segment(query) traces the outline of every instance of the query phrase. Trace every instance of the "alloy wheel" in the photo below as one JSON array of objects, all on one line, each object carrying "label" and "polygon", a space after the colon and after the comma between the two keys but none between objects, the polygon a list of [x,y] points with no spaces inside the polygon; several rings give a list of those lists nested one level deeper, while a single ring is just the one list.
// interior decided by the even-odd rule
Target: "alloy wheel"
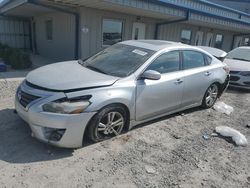
[{"label": "alloy wheel", "polygon": [[117,112],[110,112],[101,118],[101,119],[98,125],[97,130],[98,134],[103,136],[104,137],[108,137],[114,135],[116,136],[120,134],[124,126],[125,122],[125,121],[121,113]]},{"label": "alloy wheel", "polygon": [[207,91],[206,97],[205,98],[205,102],[208,107],[214,106],[213,105],[217,99],[218,93],[218,86],[216,84],[212,84],[214,85],[211,85]]}]

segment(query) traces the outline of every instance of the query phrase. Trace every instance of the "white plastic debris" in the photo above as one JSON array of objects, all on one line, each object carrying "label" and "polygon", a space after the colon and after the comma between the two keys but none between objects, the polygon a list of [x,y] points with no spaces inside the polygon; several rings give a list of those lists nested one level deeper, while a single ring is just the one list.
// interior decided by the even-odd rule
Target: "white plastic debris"
[{"label": "white plastic debris", "polygon": [[147,173],[152,174],[156,174],[157,173],[154,167],[152,166],[150,166],[146,165],[145,168]]},{"label": "white plastic debris", "polygon": [[232,137],[232,140],[237,144],[235,145],[242,146],[247,146],[248,142],[245,136],[238,131],[232,128],[225,126],[219,126],[215,128],[216,132],[223,136],[228,137]]},{"label": "white plastic debris", "polygon": [[218,103],[217,101],[213,107],[213,109],[219,112],[229,115],[234,111],[234,108],[224,103],[225,102],[218,101]]}]

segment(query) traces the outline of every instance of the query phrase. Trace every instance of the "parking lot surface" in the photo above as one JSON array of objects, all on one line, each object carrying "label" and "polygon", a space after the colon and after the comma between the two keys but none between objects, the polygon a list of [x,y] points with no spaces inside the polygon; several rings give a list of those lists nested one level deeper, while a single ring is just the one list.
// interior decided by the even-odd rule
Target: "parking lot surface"
[{"label": "parking lot surface", "polygon": [[[233,90],[228,90],[220,100],[234,107],[234,111],[230,116],[217,112],[212,109],[205,110],[198,108],[192,109],[156,120],[142,125],[116,138],[99,143],[93,144],[86,140],[85,147],[73,150],[56,148],[40,142],[31,137],[31,131],[26,123],[13,113],[14,107],[13,101],[16,87],[20,81],[0,81],[0,187],[115,187],[226,187],[250,187],[250,147],[237,147],[229,140],[223,138],[211,136],[216,126],[228,126],[239,130],[250,142],[250,130],[246,125],[250,123],[250,92]],[[203,134],[210,135],[208,139],[203,138]]]}]

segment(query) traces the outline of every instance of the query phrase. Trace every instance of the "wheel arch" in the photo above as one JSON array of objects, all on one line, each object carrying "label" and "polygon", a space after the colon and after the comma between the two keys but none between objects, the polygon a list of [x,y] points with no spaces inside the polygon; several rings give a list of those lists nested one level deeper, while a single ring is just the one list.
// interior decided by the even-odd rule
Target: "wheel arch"
[{"label": "wheel arch", "polygon": [[217,85],[219,90],[218,97],[219,98],[220,98],[227,87],[228,86],[229,78],[226,78],[225,82],[224,83],[220,81],[216,81],[211,84],[212,86],[212,84],[216,84]]},{"label": "wheel arch", "polygon": [[88,121],[90,122],[88,122],[83,134],[83,141],[86,137],[86,133],[89,131],[87,131],[89,127],[90,126],[93,119],[100,111],[108,107],[113,107],[111,106],[117,107],[117,106],[121,107],[125,110],[126,114],[126,121],[124,129],[126,132],[129,128],[130,120],[130,112],[129,108],[126,104],[119,102],[115,102],[108,104],[104,106],[103,106],[97,110],[97,113]]}]

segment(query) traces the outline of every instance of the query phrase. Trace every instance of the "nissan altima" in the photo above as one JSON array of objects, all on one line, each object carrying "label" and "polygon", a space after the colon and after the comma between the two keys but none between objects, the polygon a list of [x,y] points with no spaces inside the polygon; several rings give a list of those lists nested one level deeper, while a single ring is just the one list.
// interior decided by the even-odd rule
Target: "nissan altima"
[{"label": "nissan altima", "polygon": [[107,48],[86,60],[70,61],[52,64],[37,69],[29,73],[26,78],[17,89],[15,103],[16,110],[19,116],[29,124],[34,137],[44,142],[61,147],[75,148],[83,146],[83,137],[87,136],[96,143],[121,134],[125,130],[129,130],[136,125],[153,119],[190,108],[199,106],[210,108],[222,94],[228,84],[229,70],[226,65],[208,53],[198,48],[174,42],[151,40],[140,40],[138,41],[125,41]]}]

